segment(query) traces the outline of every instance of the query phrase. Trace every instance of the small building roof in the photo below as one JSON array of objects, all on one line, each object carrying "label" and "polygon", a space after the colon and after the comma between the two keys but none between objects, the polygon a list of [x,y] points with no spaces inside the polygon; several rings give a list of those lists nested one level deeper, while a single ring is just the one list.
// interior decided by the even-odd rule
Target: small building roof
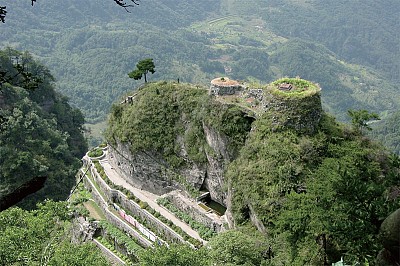
[{"label": "small building roof", "polygon": [[219,86],[235,86],[240,85],[238,81],[229,79],[230,78],[224,77],[218,77],[220,78],[216,78],[211,81],[211,84]]},{"label": "small building roof", "polygon": [[282,83],[279,85],[279,89],[285,91],[289,91],[293,89],[293,85],[289,83]]}]

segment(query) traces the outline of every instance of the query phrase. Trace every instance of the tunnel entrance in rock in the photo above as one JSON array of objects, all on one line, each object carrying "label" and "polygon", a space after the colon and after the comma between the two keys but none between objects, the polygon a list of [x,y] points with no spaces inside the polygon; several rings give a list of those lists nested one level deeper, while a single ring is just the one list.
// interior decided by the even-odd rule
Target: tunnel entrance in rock
[{"label": "tunnel entrance in rock", "polygon": [[227,208],[219,203],[211,199],[210,195],[209,197],[204,198],[202,202],[204,204],[211,209],[213,210],[211,211],[218,215],[221,216],[225,214]]},{"label": "tunnel entrance in rock", "polygon": [[213,200],[209,191],[206,187],[204,183],[202,184],[200,191],[201,193],[197,200],[199,202],[199,206],[207,211],[209,211],[221,216],[225,214],[227,208],[219,203]]}]

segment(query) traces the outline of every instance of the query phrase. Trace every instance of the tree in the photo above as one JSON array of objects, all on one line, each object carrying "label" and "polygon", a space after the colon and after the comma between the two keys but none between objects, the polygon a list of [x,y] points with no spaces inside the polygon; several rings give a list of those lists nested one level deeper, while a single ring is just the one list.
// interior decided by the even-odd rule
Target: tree
[{"label": "tree", "polygon": [[29,53],[22,53],[11,48],[4,50],[0,50],[0,72],[4,73],[3,79],[0,83],[0,133],[0,209],[6,208],[30,194],[35,193],[19,204],[27,208],[34,207],[37,200],[48,198],[59,200],[66,199],[75,181],[75,173],[80,167],[80,159],[86,151],[87,147],[82,128],[85,119],[78,109],[72,108],[68,103],[67,98],[62,96],[55,91],[52,77],[48,69],[35,61]]},{"label": "tree", "polygon": [[174,244],[169,247],[163,246],[157,246],[153,249],[148,249],[144,250],[139,253],[140,263],[141,266],[153,266],[151,265],[167,266],[171,265],[178,266],[184,266],[188,265],[195,266],[200,266],[209,265],[207,251],[203,248],[195,250],[190,247],[186,245],[178,244]]},{"label": "tree", "polygon": [[111,264],[103,257],[100,252],[93,243],[86,243],[79,245],[73,244],[68,241],[64,241],[58,246],[50,259],[47,265],[54,266],[62,266],[77,265],[75,266],[84,265],[91,265],[106,266]]},{"label": "tree", "polygon": [[5,23],[5,17],[7,13],[6,8],[6,6],[0,6],[0,21],[4,23]]},{"label": "tree", "polygon": [[370,112],[366,110],[362,109],[363,110],[348,110],[348,114],[351,118],[351,122],[352,124],[357,130],[362,131],[363,129],[372,130],[372,128],[368,125],[368,121],[373,120],[380,120],[378,114]]},{"label": "tree", "polygon": [[219,234],[212,239],[208,244],[206,248],[209,256],[214,265],[228,265],[232,266],[239,265],[244,265],[248,266],[257,265],[261,265],[263,258],[263,253],[268,250],[268,249],[261,236],[254,237],[248,232],[244,233],[238,230],[231,230]]},{"label": "tree", "polygon": [[15,207],[0,212],[0,265],[73,265],[77,266],[84,265],[97,265],[104,266],[109,264],[98,249],[92,244],[87,244],[79,245],[71,244],[71,240],[67,233],[71,230],[70,216],[67,202],[62,202],[44,201],[43,203],[39,203],[36,210],[28,211]]},{"label": "tree", "polygon": [[148,58],[138,62],[136,66],[137,68],[128,74],[129,77],[134,79],[137,80],[141,79],[144,74],[145,82],[146,84],[147,82],[147,75],[149,72],[153,74],[155,73],[155,69],[154,71],[155,66],[153,60],[154,59]]}]

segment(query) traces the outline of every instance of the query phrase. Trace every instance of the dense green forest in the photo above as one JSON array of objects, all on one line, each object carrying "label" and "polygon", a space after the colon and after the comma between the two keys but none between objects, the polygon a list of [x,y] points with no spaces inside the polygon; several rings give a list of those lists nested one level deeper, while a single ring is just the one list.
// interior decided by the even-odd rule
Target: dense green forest
[{"label": "dense green forest", "polygon": [[[216,100],[203,89],[184,84],[160,82],[148,84],[138,91],[132,104],[114,104],[109,122],[108,139],[112,144],[116,141],[130,143],[132,153],[139,151],[156,151],[175,171],[185,166],[188,159],[198,163],[205,163],[207,154],[214,154],[205,139],[203,128],[204,124],[218,131],[229,140],[233,161],[227,165],[225,176],[228,190],[232,193],[232,211],[236,227],[245,234],[252,234],[249,225],[254,224],[262,233],[262,237],[253,238],[253,242],[261,241],[271,252],[269,259],[261,257],[255,262],[246,261],[250,265],[279,265],[322,265],[339,261],[343,255],[348,263],[372,261],[382,248],[378,234],[382,221],[400,205],[396,200],[388,200],[388,193],[399,185],[399,158],[363,135],[366,121],[355,122],[352,126],[339,123],[330,114],[324,113],[314,131],[305,133],[290,127],[276,126],[276,117],[281,116],[287,120],[287,112],[281,113],[272,111],[258,112],[255,121],[245,118],[249,111],[248,107],[242,106],[239,99],[229,104],[223,104],[221,99]],[[303,97],[301,93],[284,96],[295,106],[296,101],[304,101],[308,94],[306,90]],[[188,150],[187,158],[182,158],[178,135],[183,137],[183,144]],[[242,265],[243,261],[238,258],[230,265]],[[310,110],[296,110],[303,113]],[[230,259],[235,260],[232,253]]]},{"label": "dense green forest", "polygon": [[[94,245],[90,243],[80,244],[71,243],[71,230],[72,226],[70,213],[71,211],[65,202],[57,202],[47,201],[38,205],[35,210],[29,211],[14,207],[0,213],[0,264],[5,265],[47,265],[56,266],[63,265],[68,266],[72,265],[79,266],[99,265],[100,266],[111,265]],[[253,230],[251,236],[239,231],[232,231],[223,233],[215,237],[207,246],[196,250],[186,245],[157,246],[146,250],[142,249],[134,255],[139,257],[139,262],[134,265],[152,266],[156,265],[165,266],[182,266],[221,265],[260,265],[263,259],[261,253],[266,247],[263,241],[254,242],[253,239],[261,235]],[[123,232],[114,228],[114,233],[127,237]],[[230,245],[224,244],[228,240]]]},{"label": "dense green forest", "polygon": [[[320,123],[320,128],[316,134],[309,136],[300,135],[292,131],[272,132],[267,119],[260,119],[255,122],[257,130],[252,133],[240,153],[239,158],[230,165],[227,173],[235,190],[233,201],[237,224],[245,223],[252,211],[260,219],[273,242],[283,249],[277,251],[277,256],[285,259],[286,263],[298,265],[322,265],[324,256],[331,262],[338,261],[344,252],[347,261],[361,261],[370,258],[380,250],[377,235],[383,217],[385,217],[399,205],[395,201],[387,203],[386,196],[389,188],[398,184],[399,175],[396,166],[399,160],[393,155],[386,154],[381,147],[360,135],[356,131],[338,124],[329,115],[324,115]],[[323,247],[320,242],[314,241],[316,237],[326,238],[327,246]]]},{"label": "dense green forest", "polygon": [[80,159],[87,150],[87,145],[82,133],[84,120],[81,112],[77,109],[70,106],[66,98],[54,90],[54,80],[48,69],[34,60],[29,53],[23,53],[10,49],[0,50],[0,71],[1,75],[0,94],[0,116],[1,120],[0,143],[0,175],[1,179],[0,188],[2,205],[6,204],[6,197],[15,197],[23,196],[36,191],[24,191],[25,184],[31,181],[35,183],[37,179],[44,181],[44,187],[34,194],[25,198],[21,204],[26,207],[32,207],[36,205],[36,201],[51,198],[57,200],[65,200],[75,181],[74,176],[80,165]]},{"label": "dense green forest", "polygon": [[1,265],[52,265],[56,266],[63,265],[97,265],[104,266],[109,265],[108,261],[102,256],[99,250],[95,248],[94,244],[87,243],[80,245],[72,244],[70,240],[71,219],[69,210],[66,202],[59,202],[47,201],[39,204],[35,210],[29,211],[14,207],[4,211],[0,212],[0,261]]}]

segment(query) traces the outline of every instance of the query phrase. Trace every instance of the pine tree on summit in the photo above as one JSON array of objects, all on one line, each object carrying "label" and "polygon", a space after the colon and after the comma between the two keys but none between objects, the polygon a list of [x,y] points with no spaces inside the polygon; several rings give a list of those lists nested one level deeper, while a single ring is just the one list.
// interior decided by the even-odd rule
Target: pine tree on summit
[{"label": "pine tree on summit", "polygon": [[149,72],[153,74],[155,73],[155,69],[154,71],[155,66],[153,60],[154,59],[148,58],[138,62],[136,66],[136,69],[129,73],[128,74],[129,77],[134,79],[137,80],[141,79],[144,74],[145,83],[147,83],[147,75]]}]

